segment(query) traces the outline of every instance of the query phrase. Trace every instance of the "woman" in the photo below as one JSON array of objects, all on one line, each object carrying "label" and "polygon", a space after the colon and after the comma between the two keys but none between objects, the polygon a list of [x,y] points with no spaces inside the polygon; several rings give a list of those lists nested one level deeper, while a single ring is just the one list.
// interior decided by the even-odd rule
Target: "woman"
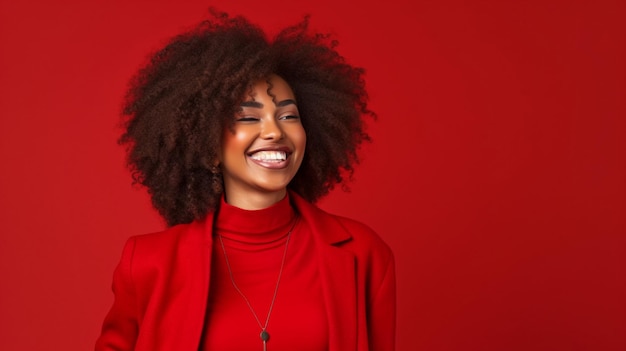
[{"label": "woman", "polygon": [[394,350],[395,325],[395,277],[393,256],[389,248],[371,229],[356,221],[328,214],[311,204],[352,173],[360,143],[368,139],[361,116],[374,115],[368,108],[361,69],[346,64],[326,35],[308,33],[308,20],[280,32],[272,42],[267,40],[262,30],[245,19],[212,11],[212,17],[191,31],[174,37],[133,79],[124,108],[125,132],[119,141],[127,147],[129,164],[135,181],[148,188],[153,204],[169,225],[163,232],[131,237],[126,244],[113,281],[114,303],[106,318],[95,350],[179,350]]}]

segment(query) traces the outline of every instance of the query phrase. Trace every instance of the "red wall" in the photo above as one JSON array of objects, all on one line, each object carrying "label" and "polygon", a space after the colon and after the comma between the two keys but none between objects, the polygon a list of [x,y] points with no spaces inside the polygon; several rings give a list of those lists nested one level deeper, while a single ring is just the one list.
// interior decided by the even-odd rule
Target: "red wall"
[{"label": "red wall", "polygon": [[231,12],[244,14],[271,30],[297,21],[308,11],[315,29],[336,32],[340,50],[351,63],[367,67],[372,106],[380,117],[371,127],[375,142],[364,149],[364,159],[348,194],[337,191],[320,203],[323,208],[367,222],[383,236],[396,252],[399,291],[398,350],[626,350],[626,105],[625,9],[618,1],[408,1],[360,2],[354,8],[336,0],[306,1],[88,1],[58,2],[6,0],[0,4],[0,312],[0,350],[90,350],[112,299],[110,279],[126,237],[162,228],[143,191],[131,188],[121,149],[115,144],[117,114],[126,82],[148,53],[171,35],[201,20],[209,3]]}]

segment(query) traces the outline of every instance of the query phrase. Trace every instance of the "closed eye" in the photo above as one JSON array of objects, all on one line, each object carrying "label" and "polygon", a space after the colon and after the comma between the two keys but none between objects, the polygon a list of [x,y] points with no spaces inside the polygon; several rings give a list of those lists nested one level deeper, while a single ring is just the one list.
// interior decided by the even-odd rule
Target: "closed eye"
[{"label": "closed eye", "polygon": [[255,122],[259,120],[258,118],[254,117],[241,117],[236,119],[237,122]]},{"label": "closed eye", "polygon": [[296,120],[300,118],[299,116],[295,115],[287,115],[279,117],[279,120],[291,120],[296,119]]}]

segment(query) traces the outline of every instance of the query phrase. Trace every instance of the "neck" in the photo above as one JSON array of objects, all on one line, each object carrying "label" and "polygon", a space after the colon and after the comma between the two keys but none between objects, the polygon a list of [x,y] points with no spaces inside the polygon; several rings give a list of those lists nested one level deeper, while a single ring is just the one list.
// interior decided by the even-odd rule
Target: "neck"
[{"label": "neck", "polygon": [[225,200],[229,205],[246,210],[258,210],[267,208],[277,203],[286,196],[286,188],[279,191],[267,193],[248,193],[242,196],[242,194],[234,194],[226,189],[224,195]]}]

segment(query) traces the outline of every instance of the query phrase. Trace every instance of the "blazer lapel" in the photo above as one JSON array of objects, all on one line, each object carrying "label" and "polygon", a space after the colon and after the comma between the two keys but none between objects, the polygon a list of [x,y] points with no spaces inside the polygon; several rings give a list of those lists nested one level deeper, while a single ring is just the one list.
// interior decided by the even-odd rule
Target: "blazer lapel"
[{"label": "blazer lapel", "polygon": [[357,295],[355,257],[351,252],[341,249],[338,245],[351,239],[350,235],[336,219],[316,207],[311,205],[295,193],[291,193],[295,205],[302,217],[308,224],[316,240],[319,254],[320,274],[328,318],[329,328],[329,351],[337,351],[356,350],[357,344]]},{"label": "blazer lapel", "polygon": [[352,255],[338,248],[327,245],[320,250],[320,275],[322,279],[322,284],[329,324],[329,351],[355,350],[357,342],[357,307],[355,273],[355,261]]},{"label": "blazer lapel", "polygon": [[197,351],[202,336],[208,297],[211,265],[212,229],[213,217],[211,213],[204,222],[193,222],[185,233],[181,233],[180,242],[175,259],[176,268],[167,288],[169,299],[169,306],[164,306],[172,315],[164,317],[164,326],[167,325],[167,334],[172,336],[171,345],[156,345],[162,350]]}]

